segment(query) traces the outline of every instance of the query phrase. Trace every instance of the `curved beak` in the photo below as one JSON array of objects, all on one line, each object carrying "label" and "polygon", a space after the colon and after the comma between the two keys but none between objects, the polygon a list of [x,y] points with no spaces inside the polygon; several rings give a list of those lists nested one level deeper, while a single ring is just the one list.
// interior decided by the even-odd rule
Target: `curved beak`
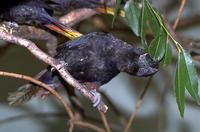
[{"label": "curved beak", "polygon": [[150,68],[141,68],[137,71],[136,75],[140,77],[143,77],[150,76],[156,73],[157,71],[158,73],[158,69],[156,68],[148,67]]}]

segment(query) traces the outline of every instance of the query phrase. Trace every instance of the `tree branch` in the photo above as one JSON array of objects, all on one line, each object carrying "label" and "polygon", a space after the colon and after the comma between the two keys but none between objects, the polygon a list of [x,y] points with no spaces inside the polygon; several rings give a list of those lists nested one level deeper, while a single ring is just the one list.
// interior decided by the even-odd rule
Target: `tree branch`
[{"label": "tree branch", "polygon": [[73,120],[74,116],[72,111],[68,104],[67,103],[62,96],[61,96],[53,89],[44,83],[33,78],[25,75],[13,73],[8,72],[0,71],[0,76],[5,76],[17,78],[29,81],[37,85],[42,87],[43,88],[47,90],[53,94],[55,96],[61,101],[63,105],[71,120]]},{"label": "tree branch", "polygon": [[147,84],[146,84],[144,89],[139,97],[138,101],[137,101],[134,109],[132,113],[130,118],[129,119],[128,123],[124,130],[124,132],[128,132],[130,128],[132,123],[136,116],[136,114],[139,110],[142,104],[144,97],[146,93],[149,88],[150,82],[151,84],[152,77],[150,77],[147,82]]},{"label": "tree branch", "polygon": [[[82,85],[70,75],[68,71],[64,68],[65,63],[64,62],[60,62],[51,57],[38,48],[34,43],[28,40],[12,35],[10,33],[9,29],[6,29],[2,27],[0,27],[0,39],[22,46],[28,49],[35,57],[44,62],[50,65],[56,69],[60,74],[65,81],[70,85],[77,89],[80,93],[89,99],[90,99],[93,103],[95,99],[95,95],[89,91],[88,91],[86,87]],[[105,112],[107,111],[108,107],[101,101],[97,107],[100,111]]]},{"label": "tree branch", "polygon": [[173,25],[173,29],[175,30],[179,22],[181,16],[183,12],[183,10],[185,6],[186,0],[182,0],[181,3],[180,8],[179,6],[178,14]]},{"label": "tree branch", "polygon": [[99,112],[103,123],[106,130],[106,132],[111,132],[111,130],[109,124],[105,115],[105,113]]}]

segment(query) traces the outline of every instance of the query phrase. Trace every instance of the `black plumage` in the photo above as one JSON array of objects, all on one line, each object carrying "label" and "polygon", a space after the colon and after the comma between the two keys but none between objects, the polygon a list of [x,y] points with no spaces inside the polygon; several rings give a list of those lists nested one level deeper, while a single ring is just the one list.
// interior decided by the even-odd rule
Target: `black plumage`
[{"label": "black plumage", "polygon": [[55,20],[49,15],[53,12],[49,9],[48,9],[43,0],[23,0],[23,1],[18,3],[13,6],[12,6],[7,10],[0,14],[3,20],[11,21],[15,22],[19,24],[26,24],[32,22],[37,22],[43,24],[53,23],[51,22]]},{"label": "black plumage", "polygon": [[[0,13],[0,17],[2,21],[8,21],[15,22],[19,24],[36,24],[42,26],[44,26],[61,34],[62,34],[71,39],[73,39],[80,36],[81,34],[71,28],[64,25],[57,20],[53,17],[52,18],[53,13],[56,9],[56,7],[62,10],[66,10],[70,8],[70,7],[75,8],[79,8],[84,7],[89,8],[93,8],[97,7],[101,5],[99,0],[89,0],[85,1],[81,0],[23,0],[16,3],[16,1],[15,1],[10,5],[5,6],[9,9],[4,10]],[[98,11],[103,13],[105,10],[101,8],[97,8]],[[53,4],[54,6],[51,5]]]},{"label": "black plumage", "polygon": [[[121,72],[125,72],[132,75],[142,77],[149,76],[155,74],[158,70],[158,62],[153,60],[149,55],[149,54],[142,49],[133,47],[133,46],[115,37],[109,33],[93,32],[88,34],[87,34],[73,40],[71,40],[61,45],[57,49],[57,54],[55,57],[56,59],[65,63],[64,68],[69,71],[71,75],[81,83],[87,86],[95,96],[97,99],[97,101],[93,102],[96,107],[101,99],[98,93],[96,93],[95,89],[108,82]],[[70,89],[64,80],[59,75],[56,70],[53,73],[51,68],[49,65],[48,71],[41,76],[39,80],[47,84],[55,89],[65,86],[70,93],[70,96],[75,96],[73,89]],[[20,104],[27,101],[37,92],[46,94],[45,92],[38,89],[33,88],[32,86],[27,88],[25,85],[20,88],[14,93],[10,95],[8,99],[11,104]],[[25,94],[20,94],[23,92]]]},{"label": "black plumage", "polygon": [[45,3],[46,0],[23,0],[23,1],[18,3],[15,5],[11,6],[8,10],[3,12],[0,14],[1,18],[2,21],[6,21],[15,22],[19,24],[33,24],[39,26],[46,27],[61,34],[62,34],[71,39],[81,35],[80,33],[74,30],[69,27],[67,27],[61,23],[53,17],[51,15],[53,12]]},{"label": "black plumage", "polygon": [[[112,34],[108,33],[97,32],[93,32],[85,35],[73,40],[69,41],[58,47],[57,51],[59,51],[55,57],[57,60],[65,62],[65,68],[69,71],[71,75],[81,83],[92,83],[96,84],[100,86],[108,82],[113,78],[120,72],[125,72],[132,75],[139,76],[150,76],[158,71],[158,62],[153,60],[143,49],[133,47],[133,46],[116,38]],[[56,84],[57,86],[58,81],[53,81],[57,76],[52,73],[48,73],[40,79],[48,84]]]},{"label": "black plumage", "polygon": [[6,8],[0,12],[1,17],[3,20],[14,21],[18,23],[29,23],[30,21],[34,21],[34,22],[38,21],[40,23],[47,24],[52,22],[53,21],[51,15],[52,15],[54,11],[59,11],[63,13],[72,9],[83,8],[97,8],[99,7],[104,8],[103,3],[105,3],[100,0],[14,0],[10,3],[12,4],[4,4],[5,7],[1,9],[3,9]]}]

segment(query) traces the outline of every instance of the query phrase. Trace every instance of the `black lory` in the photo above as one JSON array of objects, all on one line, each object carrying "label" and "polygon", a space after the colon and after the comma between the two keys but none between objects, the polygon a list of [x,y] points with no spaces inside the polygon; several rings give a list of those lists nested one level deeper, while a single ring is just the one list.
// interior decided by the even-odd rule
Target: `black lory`
[{"label": "black lory", "polygon": [[[132,75],[140,77],[144,77],[149,76],[155,74],[158,70],[158,61],[154,61],[147,52],[142,49],[133,47],[133,46],[115,37],[111,33],[95,32],[90,33],[75,39],[69,41],[63,44],[57,48],[57,55],[54,57],[60,61],[66,62],[65,63],[64,67],[69,71],[71,75],[81,83],[87,85],[90,89],[94,89],[108,82],[117,75],[121,72],[125,72]],[[58,88],[58,87],[62,86],[62,80],[57,72],[51,72],[50,67],[47,72],[40,77],[40,80],[54,88]],[[18,92],[22,92],[28,93],[28,98],[24,100],[30,99],[32,95],[31,88],[26,89],[21,89],[17,92],[11,95],[9,99],[11,104],[16,104],[24,102],[23,101],[19,95],[18,97]]]},{"label": "black lory", "polygon": [[[49,8],[56,11],[61,12],[65,12],[67,11],[76,9],[81,8],[88,8],[93,9],[100,13],[106,13],[114,15],[114,9],[111,7],[110,9],[110,2],[105,0],[45,0],[46,6],[47,4]],[[125,16],[123,11],[121,9],[119,12],[119,15],[123,17]]]},{"label": "black lory", "polygon": [[69,28],[67,28],[61,23],[52,17],[51,16],[52,10],[48,8],[48,6],[43,2],[46,0],[23,0],[23,1],[16,4],[12,6],[7,10],[4,10],[0,15],[1,15],[1,19],[4,20],[15,22],[19,24],[29,24],[33,22],[36,23],[38,23],[47,27],[70,38],[78,37],[81,35],[77,33],[79,32],[73,32],[73,30]]},{"label": "black lory", "polygon": [[[100,86],[108,82],[113,78],[120,72],[125,72],[129,74],[141,77],[144,76],[150,76],[158,71],[158,62],[153,60],[149,55],[149,54],[142,49],[133,47],[133,46],[115,37],[109,33],[98,32],[94,32],[85,35],[73,40],[71,40],[62,45],[57,48],[58,54],[54,57],[60,61],[64,61],[66,65],[64,67],[69,71],[71,75],[81,83],[93,83]],[[48,84],[54,84],[55,82],[51,80],[48,75],[48,79],[45,79],[44,75],[41,80]],[[52,74],[47,74],[50,75]]]},{"label": "black lory", "polygon": [[[89,0],[85,1],[81,0],[20,0],[13,0],[13,3],[6,6],[5,5],[5,9],[0,12],[1,21],[2,20],[12,21],[21,24],[29,24],[33,22],[38,23],[47,27],[50,29],[55,31],[66,36],[71,39],[82,36],[81,35],[81,34],[72,29],[68,27],[67,27],[52,17],[51,15],[56,9],[57,8],[52,8],[52,4],[59,8],[62,8],[66,10],[70,8],[78,8],[82,7],[91,8],[96,8],[97,11],[103,13],[108,12],[106,13],[114,14],[113,10],[110,8],[104,9],[106,8],[102,7],[102,3],[97,0]],[[124,14],[121,10],[120,16],[124,16]],[[15,2],[18,1],[20,2]]]}]

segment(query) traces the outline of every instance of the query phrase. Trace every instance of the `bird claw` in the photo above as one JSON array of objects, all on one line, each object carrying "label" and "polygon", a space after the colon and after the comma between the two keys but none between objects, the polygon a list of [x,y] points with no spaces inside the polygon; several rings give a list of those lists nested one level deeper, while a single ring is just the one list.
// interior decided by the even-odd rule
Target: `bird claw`
[{"label": "bird claw", "polygon": [[92,101],[93,107],[96,107],[100,104],[101,100],[101,94],[100,93],[95,90],[97,89],[93,89],[92,91],[91,89],[91,93],[95,96],[94,97]]},{"label": "bird claw", "polygon": [[19,26],[16,22],[12,22],[6,21],[2,23],[4,24],[10,28],[18,28]]},{"label": "bird claw", "polygon": [[[62,68],[66,66],[69,66],[67,65],[69,64],[64,61],[60,61],[60,64],[58,70],[60,70]],[[55,67],[51,67],[50,71],[53,72],[57,71],[56,70],[56,68]]]},{"label": "bird claw", "polygon": [[55,67],[51,67],[50,71],[53,72],[57,71],[56,70],[56,68]]},{"label": "bird claw", "polygon": [[12,34],[17,31],[18,26],[19,27],[17,23],[13,22],[3,22],[1,25],[0,30],[4,31],[4,32]]},{"label": "bird claw", "polygon": [[67,65],[69,64],[64,61],[60,61],[60,67],[58,68],[59,70],[64,67],[67,66],[69,66]]}]

